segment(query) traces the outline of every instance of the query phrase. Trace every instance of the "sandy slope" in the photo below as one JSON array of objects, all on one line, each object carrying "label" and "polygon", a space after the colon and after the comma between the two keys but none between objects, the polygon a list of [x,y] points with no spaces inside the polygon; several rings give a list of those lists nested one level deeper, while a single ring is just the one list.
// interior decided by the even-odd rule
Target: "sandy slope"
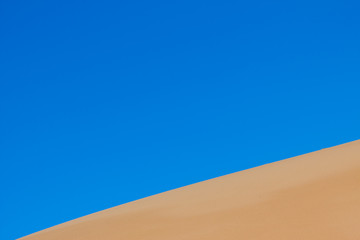
[{"label": "sandy slope", "polygon": [[360,240],[360,140],[350,143],[250,169],[195,184],[122,205],[62,224],[28,236],[20,239],[25,240],[194,240],[237,240],[241,239],[252,240]]}]

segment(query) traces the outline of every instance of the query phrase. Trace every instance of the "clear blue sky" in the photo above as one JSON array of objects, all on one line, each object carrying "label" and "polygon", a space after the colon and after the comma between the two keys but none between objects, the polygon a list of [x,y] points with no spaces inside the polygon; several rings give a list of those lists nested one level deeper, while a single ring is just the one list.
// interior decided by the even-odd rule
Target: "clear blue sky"
[{"label": "clear blue sky", "polygon": [[47,1],[2,0],[0,4],[0,171],[0,239],[14,239],[81,216],[171,189],[248,168],[358,139],[360,135],[360,18],[358,1],[186,1],[81,1],[77,0]]}]

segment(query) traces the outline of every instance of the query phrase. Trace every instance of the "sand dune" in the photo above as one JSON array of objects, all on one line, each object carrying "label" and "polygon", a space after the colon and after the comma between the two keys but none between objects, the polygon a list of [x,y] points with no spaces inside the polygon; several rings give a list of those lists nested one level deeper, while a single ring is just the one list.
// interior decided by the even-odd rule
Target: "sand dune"
[{"label": "sand dune", "polygon": [[132,202],[80,218],[39,232],[22,238],[24,240],[208,240],[360,240],[360,140],[254,168],[198,183]]}]

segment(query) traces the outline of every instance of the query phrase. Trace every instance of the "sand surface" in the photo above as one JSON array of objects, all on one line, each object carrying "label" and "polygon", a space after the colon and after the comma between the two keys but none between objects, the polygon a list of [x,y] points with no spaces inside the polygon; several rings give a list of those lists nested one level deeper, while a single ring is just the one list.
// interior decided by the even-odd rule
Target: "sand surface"
[{"label": "sand surface", "polygon": [[254,168],[209,180],[142,199],[89,215],[42,231],[22,238],[22,240],[216,240],[351,240],[360,240],[360,141],[356,141]]}]

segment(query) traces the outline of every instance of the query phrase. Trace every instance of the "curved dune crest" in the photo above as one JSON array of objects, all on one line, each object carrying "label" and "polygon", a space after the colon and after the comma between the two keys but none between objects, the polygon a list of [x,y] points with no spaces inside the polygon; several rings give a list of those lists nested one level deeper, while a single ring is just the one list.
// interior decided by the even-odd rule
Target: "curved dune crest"
[{"label": "curved dune crest", "polygon": [[360,239],[360,140],[349,143],[238,172],[191,185],[128,203],[74,220],[33,234],[20,239],[22,240],[216,240],[237,240],[241,239],[252,240],[356,240]]}]

